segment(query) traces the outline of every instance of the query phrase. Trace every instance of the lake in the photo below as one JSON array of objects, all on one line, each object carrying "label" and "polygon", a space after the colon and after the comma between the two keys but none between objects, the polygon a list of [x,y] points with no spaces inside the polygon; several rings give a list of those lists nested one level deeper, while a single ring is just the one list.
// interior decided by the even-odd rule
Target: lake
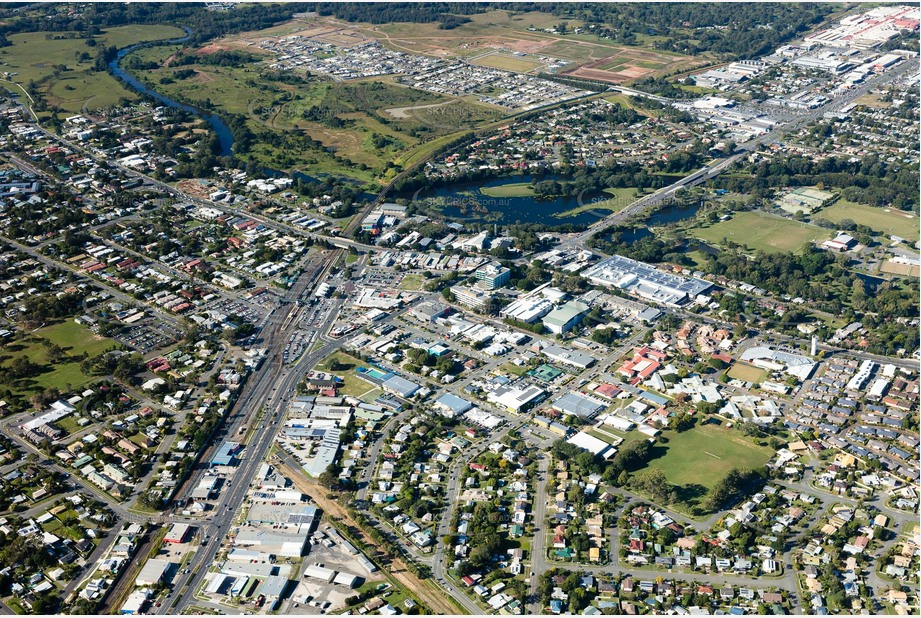
[{"label": "lake", "polygon": [[415,194],[402,196],[422,201],[448,219],[477,223],[493,223],[504,225],[519,223],[539,223],[552,226],[565,224],[588,225],[612,213],[608,209],[589,209],[567,216],[554,216],[579,207],[593,200],[604,199],[605,193],[577,196],[571,196],[543,199],[532,196],[511,196],[493,197],[482,193],[481,189],[492,189],[558,178],[548,177],[517,176],[488,180],[469,181],[445,185],[430,191],[420,191]]},{"label": "lake", "polygon": [[670,204],[661,208],[647,219],[647,225],[652,227],[661,226],[691,218],[695,216],[701,205],[700,203],[686,205]]}]

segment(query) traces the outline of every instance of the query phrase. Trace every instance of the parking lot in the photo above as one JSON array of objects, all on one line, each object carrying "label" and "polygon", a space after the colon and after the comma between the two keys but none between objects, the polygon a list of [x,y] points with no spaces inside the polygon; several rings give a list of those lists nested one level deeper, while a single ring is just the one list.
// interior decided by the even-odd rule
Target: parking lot
[{"label": "parking lot", "polygon": [[264,297],[269,293],[266,293],[247,301],[239,300],[219,300],[208,306],[209,309],[231,316],[238,316],[247,322],[258,325],[264,320],[268,312],[261,303],[270,304],[270,299],[267,298],[260,302],[256,302],[261,298]]},{"label": "parking lot", "polygon": [[138,350],[143,356],[155,350],[169,346],[180,339],[182,334],[178,329],[163,322],[149,323],[145,320],[145,322],[132,326],[114,337],[119,342],[130,346]]}]

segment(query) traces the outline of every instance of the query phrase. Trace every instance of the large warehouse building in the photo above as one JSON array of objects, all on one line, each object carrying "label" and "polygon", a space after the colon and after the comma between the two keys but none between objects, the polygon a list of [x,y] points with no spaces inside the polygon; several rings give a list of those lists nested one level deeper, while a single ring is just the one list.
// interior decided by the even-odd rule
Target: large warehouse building
[{"label": "large warehouse building", "polygon": [[584,272],[584,276],[596,284],[611,286],[628,291],[644,299],[671,306],[683,305],[712,288],[712,283],[692,277],[686,277],[661,271],[645,263],[615,255],[598,263]]}]

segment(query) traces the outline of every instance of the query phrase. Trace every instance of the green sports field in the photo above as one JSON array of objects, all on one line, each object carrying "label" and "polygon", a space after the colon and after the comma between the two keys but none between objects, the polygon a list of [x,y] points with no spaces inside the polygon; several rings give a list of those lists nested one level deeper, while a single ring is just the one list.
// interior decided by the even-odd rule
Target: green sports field
[{"label": "green sports field", "polygon": [[[13,384],[7,385],[13,393],[22,396],[28,396],[49,387],[56,387],[62,390],[68,384],[77,389],[96,379],[83,373],[76,358],[84,353],[91,357],[115,346],[112,340],[97,335],[70,319],[60,323],[42,328],[30,333],[23,334],[0,351],[0,365],[9,366],[16,358],[24,356],[34,363],[41,366],[43,370],[33,377],[20,379]],[[67,358],[60,362],[50,363],[48,359],[48,351],[42,340],[46,340],[63,348]]]},{"label": "green sports field", "polygon": [[773,455],[772,449],[757,446],[735,430],[723,428],[714,424],[698,426],[682,433],[668,432],[668,444],[657,444],[653,453],[664,451],[662,455],[650,461],[649,465],[662,470],[670,482],[679,486],[699,485],[710,489],[733,468],[757,468],[767,463]]},{"label": "green sports field", "polygon": [[689,234],[712,244],[721,245],[725,240],[769,253],[789,251],[798,252],[807,244],[816,241],[820,242],[830,238],[831,232],[822,228],[806,223],[798,222],[761,211],[734,213],[731,219],[705,227],[696,227],[688,230]]},{"label": "green sports field", "polygon": [[823,218],[836,223],[848,219],[860,225],[864,225],[880,233],[888,235],[895,235],[913,241],[919,241],[919,218],[916,214],[895,209],[877,207],[841,200],[814,213],[814,218]]}]

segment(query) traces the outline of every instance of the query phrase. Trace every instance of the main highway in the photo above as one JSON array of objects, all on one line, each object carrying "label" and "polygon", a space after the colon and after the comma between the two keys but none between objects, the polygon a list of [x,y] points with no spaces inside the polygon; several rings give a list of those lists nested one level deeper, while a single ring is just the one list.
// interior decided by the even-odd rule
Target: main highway
[{"label": "main highway", "polygon": [[[227,433],[233,436],[237,427],[244,427],[254,422],[259,422],[244,450],[241,461],[230,482],[226,484],[209,525],[203,527],[202,544],[174,585],[174,590],[158,610],[162,614],[180,613],[195,603],[194,595],[206,576],[232,523],[234,516],[242,504],[258,468],[265,458],[277,432],[278,423],[303,376],[322,359],[342,344],[338,342],[327,342],[319,348],[304,354],[293,366],[285,366],[281,361],[281,352],[288,339],[283,326],[292,329],[297,327],[297,320],[286,320],[290,311],[297,311],[297,305],[284,303],[276,307],[270,315],[261,333],[263,340],[268,343],[268,352],[264,363],[251,378],[234,408],[235,414],[227,420]],[[300,298],[325,279],[339,252],[334,250],[323,268],[305,271],[284,297],[287,302]],[[327,332],[339,313],[335,310],[328,313],[318,330],[322,333]],[[260,407],[264,411],[260,420],[254,420]]]},{"label": "main highway", "polygon": [[[720,174],[741,159],[764,145],[776,143],[808,123],[818,119],[826,114],[841,110],[872,89],[894,80],[911,71],[918,71],[918,60],[906,60],[890,71],[873,77],[827,103],[814,109],[806,111],[789,122],[779,123],[770,131],[737,145],[737,153],[727,158],[713,160],[707,165],[672,184],[637,200],[624,209],[597,221],[586,230],[563,241],[558,246],[562,249],[571,249],[582,246],[592,236],[602,231],[625,221],[629,218],[673,198],[677,191],[701,184]],[[630,95],[647,97],[665,103],[672,103],[673,101],[624,87],[612,87],[613,90]]]}]

